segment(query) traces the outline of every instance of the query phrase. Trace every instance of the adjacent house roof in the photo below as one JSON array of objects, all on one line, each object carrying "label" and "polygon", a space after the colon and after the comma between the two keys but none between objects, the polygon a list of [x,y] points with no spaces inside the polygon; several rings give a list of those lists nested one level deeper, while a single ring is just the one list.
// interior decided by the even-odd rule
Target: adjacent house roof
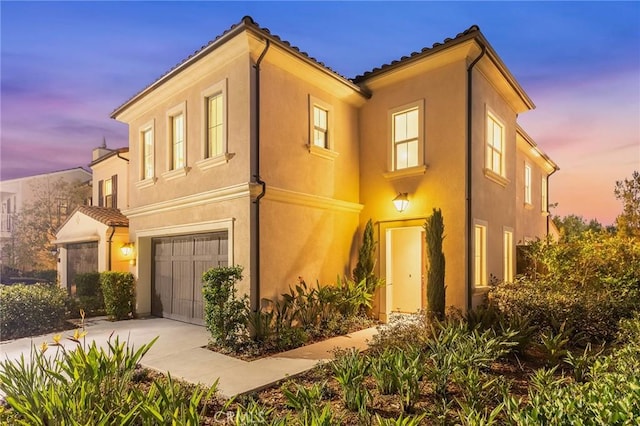
[{"label": "adjacent house roof", "polygon": [[89,166],[91,167],[105,160],[114,156],[117,156],[124,160],[128,161],[129,160],[123,157],[120,157],[120,154],[127,153],[129,152],[129,147],[124,147],[116,149],[112,149],[104,148],[111,152],[98,158],[90,163]]},{"label": "adjacent house roof", "polygon": [[128,227],[129,225],[129,219],[121,213],[119,209],[94,206],[79,206],[76,211],[84,214],[108,226],[113,226]]}]

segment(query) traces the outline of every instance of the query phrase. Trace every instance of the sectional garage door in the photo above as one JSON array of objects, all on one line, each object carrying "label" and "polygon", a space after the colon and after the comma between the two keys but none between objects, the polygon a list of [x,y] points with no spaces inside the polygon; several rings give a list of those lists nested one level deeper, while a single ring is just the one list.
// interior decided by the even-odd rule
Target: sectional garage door
[{"label": "sectional garage door", "polygon": [[204,307],[202,293],[202,274],[210,268],[218,266],[227,266],[228,260],[228,237],[226,232],[158,238],[152,240],[154,263],[152,291],[152,315],[198,324],[204,325]]}]

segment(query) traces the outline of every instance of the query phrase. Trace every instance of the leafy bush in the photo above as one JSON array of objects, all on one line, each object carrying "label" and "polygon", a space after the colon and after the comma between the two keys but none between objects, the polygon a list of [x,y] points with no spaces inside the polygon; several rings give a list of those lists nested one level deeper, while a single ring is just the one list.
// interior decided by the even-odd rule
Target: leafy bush
[{"label": "leafy bush", "polygon": [[23,285],[0,286],[0,321],[1,339],[5,340],[46,333],[60,328],[63,324],[65,319],[67,295],[66,290],[54,285],[41,284]]},{"label": "leafy bush", "polygon": [[100,273],[96,272],[91,272],[89,273],[77,274],[75,278],[76,288],[76,296],[78,299],[78,304],[88,315],[97,314],[104,310],[104,299],[100,283]]},{"label": "leafy bush", "polygon": [[51,356],[45,353],[47,346],[43,345],[41,349],[33,349],[28,360],[23,356],[17,361],[6,360],[0,363],[0,388],[19,423],[34,425],[65,424],[72,425],[101,424],[199,424],[206,408],[202,403],[216,391],[216,384],[208,390],[198,387],[188,389],[172,380],[170,376],[164,380],[155,380],[146,391],[130,385],[134,380],[138,363],[151,347],[156,339],[136,350],[122,342],[116,337],[113,341],[109,340],[107,350],[100,348],[93,342],[87,349],[79,343],[75,349],[68,350],[56,343],[57,351]]},{"label": "leafy bush", "polygon": [[374,229],[372,220],[370,218],[365,227],[363,238],[363,241],[358,253],[358,260],[356,267],[353,271],[353,281],[359,283],[365,281],[368,291],[373,293],[377,285],[378,280],[374,273],[375,263],[375,257],[376,243],[374,239]]},{"label": "leafy bush", "polygon": [[100,284],[102,293],[104,298],[105,310],[110,319],[115,320],[127,319],[135,315],[135,281],[134,277],[131,273],[113,272],[102,272],[100,275]]},{"label": "leafy bush", "polygon": [[246,294],[241,298],[237,297],[236,283],[242,279],[242,266],[220,267],[210,269],[203,274],[203,291],[206,328],[211,334],[214,345],[215,344],[231,350],[237,350],[246,338],[248,332],[247,327],[249,307],[249,299]]},{"label": "leafy bush", "polygon": [[445,258],[442,247],[444,236],[444,223],[442,214],[440,209],[434,209],[432,214],[426,220],[424,225],[426,242],[426,252],[428,261],[427,286],[427,300],[430,313],[434,315],[440,320],[444,319],[445,311]]},{"label": "leafy bush", "polygon": [[[539,327],[542,332],[553,329],[555,324],[566,323],[567,330],[573,330],[588,342],[597,343],[614,340],[620,319],[632,316],[640,308],[640,241],[604,234],[587,233],[581,237],[558,243],[540,241],[532,244],[528,250],[532,266],[526,275],[520,277],[513,283],[500,283],[490,293],[490,301],[505,317],[519,316],[528,318],[533,326]],[[576,335],[570,335],[571,340],[575,339]]]},{"label": "leafy bush", "polygon": [[363,383],[368,374],[370,362],[368,358],[352,348],[352,349],[336,353],[336,357],[331,365],[336,379],[340,385],[343,392],[343,401],[347,409],[365,415],[367,411],[367,404],[370,399],[370,392]]}]

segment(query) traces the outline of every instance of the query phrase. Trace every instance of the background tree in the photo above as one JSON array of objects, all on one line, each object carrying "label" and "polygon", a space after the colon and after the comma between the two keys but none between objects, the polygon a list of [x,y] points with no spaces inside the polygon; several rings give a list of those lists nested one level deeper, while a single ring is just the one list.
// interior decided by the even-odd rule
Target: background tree
[{"label": "background tree", "polygon": [[376,243],[374,239],[374,229],[372,220],[370,218],[365,227],[362,245],[359,250],[358,261],[353,272],[353,278],[356,283],[360,283],[362,280],[366,280],[368,290],[372,292],[377,284],[377,280],[374,273],[375,263],[375,255]]},{"label": "background tree", "polygon": [[432,215],[427,218],[424,226],[426,233],[426,245],[428,265],[427,280],[427,302],[429,312],[436,316],[440,319],[444,319],[445,309],[445,257],[442,249],[442,245],[444,237],[444,226],[443,217],[440,209],[433,209]]},{"label": "background tree", "polygon": [[619,234],[624,236],[640,238],[640,172],[634,171],[631,178],[616,182],[614,193],[616,198],[622,202],[623,206],[623,212],[616,218],[616,223]]},{"label": "background tree", "polygon": [[85,183],[78,181],[68,181],[61,178],[36,184],[31,187],[32,193],[31,201],[24,204],[21,209],[16,215],[14,223],[15,227],[11,242],[6,249],[9,266],[24,271],[55,269],[55,256],[51,254],[51,250],[57,229],[65,222],[70,214],[80,205],[85,204],[91,193],[91,188]]},{"label": "background tree", "polygon": [[557,216],[553,216],[553,221],[558,228],[561,234],[561,238],[566,241],[569,241],[582,236],[586,232],[590,231],[598,233],[603,231],[605,228],[596,219],[592,219],[588,222],[581,216],[573,214],[570,214],[563,217]]}]

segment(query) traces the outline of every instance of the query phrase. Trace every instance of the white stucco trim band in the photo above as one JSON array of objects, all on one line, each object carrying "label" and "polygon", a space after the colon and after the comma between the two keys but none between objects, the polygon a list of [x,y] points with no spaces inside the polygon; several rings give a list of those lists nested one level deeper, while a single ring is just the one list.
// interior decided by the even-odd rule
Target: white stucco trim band
[{"label": "white stucco trim band", "polygon": [[349,202],[332,198],[292,191],[271,186],[267,186],[267,190],[264,199],[285,203],[335,211],[341,211],[353,213],[360,213],[365,206],[358,203]]},{"label": "white stucco trim band", "polygon": [[52,243],[57,245],[60,244],[83,243],[81,242],[99,242],[100,240],[100,236],[98,235],[87,235],[83,236],[80,236],[71,238],[61,239],[54,240]]},{"label": "white stucco trim band", "polygon": [[249,182],[230,186],[196,194],[186,196],[121,211],[129,219],[143,216],[182,209],[189,208],[196,206],[246,197],[254,198],[259,193],[261,189],[260,185]]}]

